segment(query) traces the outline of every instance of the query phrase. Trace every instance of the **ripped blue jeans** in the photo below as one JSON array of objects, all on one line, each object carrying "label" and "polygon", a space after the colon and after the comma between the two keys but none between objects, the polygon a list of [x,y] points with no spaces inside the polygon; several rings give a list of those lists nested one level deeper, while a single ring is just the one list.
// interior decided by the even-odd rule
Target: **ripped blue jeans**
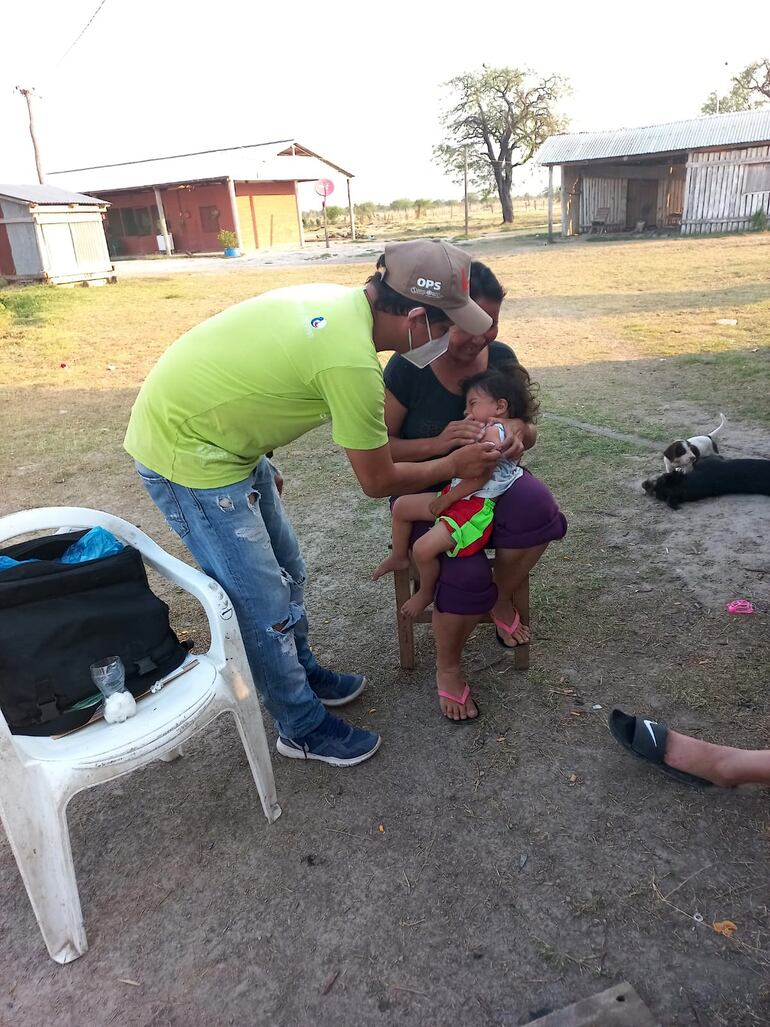
[{"label": "ripped blue jeans", "polygon": [[262,458],[249,478],[223,488],[201,489],[179,486],[137,462],[137,470],[149,494],[171,528],[179,536],[204,572],[223,585],[235,609],[255,684],[269,712],[275,718],[281,736],[300,740],[322,722],[326,711],[308,683],[307,672],[317,666],[307,640],[308,626],[303,603],[305,567],[295,535],[281,504],[267,458]]}]

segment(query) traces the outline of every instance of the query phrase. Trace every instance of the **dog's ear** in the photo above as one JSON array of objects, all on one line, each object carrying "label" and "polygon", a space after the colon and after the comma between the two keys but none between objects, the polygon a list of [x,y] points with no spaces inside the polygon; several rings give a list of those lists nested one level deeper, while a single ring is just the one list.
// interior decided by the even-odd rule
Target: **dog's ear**
[{"label": "dog's ear", "polygon": [[692,443],[688,443],[688,447],[690,451],[697,461],[700,458],[701,454],[700,448],[696,445]]},{"label": "dog's ear", "polygon": [[672,461],[677,457],[683,455],[684,451],[683,443],[681,441],[677,441],[670,444],[663,452],[664,458]]}]

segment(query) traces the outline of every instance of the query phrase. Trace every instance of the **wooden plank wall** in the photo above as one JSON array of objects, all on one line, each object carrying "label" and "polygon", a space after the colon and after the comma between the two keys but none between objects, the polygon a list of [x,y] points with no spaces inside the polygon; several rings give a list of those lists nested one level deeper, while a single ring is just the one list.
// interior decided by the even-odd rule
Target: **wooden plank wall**
[{"label": "wooden plank wall", "polygon": [[584,175],[582,182],[580,217],[581,230],[585,230],[596,216],[597,211],[602,208],[610,208],[608,226],[611,230],[613,226],[625,227],[628,183],[626,178]]},{"label": "wooden plank wall", "polygon": [[741,230],[749,228],[752,215],[758,210],[763,210],[770,215],[770,189],[763,192],[745,192],[747,168],[767,164],[770,172],[770,144],[755,147],[691,152],[688,163],[681,233],[687,235]]}]

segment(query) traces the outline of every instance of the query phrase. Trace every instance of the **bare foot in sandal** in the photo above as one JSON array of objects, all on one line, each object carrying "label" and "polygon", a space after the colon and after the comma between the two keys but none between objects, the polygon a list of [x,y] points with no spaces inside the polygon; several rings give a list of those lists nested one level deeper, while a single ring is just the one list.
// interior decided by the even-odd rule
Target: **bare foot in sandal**
[{"label": "bare foot in sandal", "polygon": [[469,686],[459,675],[437,674],[437,680],[438,692],[442,714],[449,720],[460,722],[478,719],[480,711],[471,696]]},{"label": "bare foot in sandal", "polygon": [[495,625],[498,643],[504,648],[515,648],[519,645],[529,644],[531,640],[531,632],[529,626],[521,623],[520,615],[509,600],[497,602],[492,611],[492,618]]}]

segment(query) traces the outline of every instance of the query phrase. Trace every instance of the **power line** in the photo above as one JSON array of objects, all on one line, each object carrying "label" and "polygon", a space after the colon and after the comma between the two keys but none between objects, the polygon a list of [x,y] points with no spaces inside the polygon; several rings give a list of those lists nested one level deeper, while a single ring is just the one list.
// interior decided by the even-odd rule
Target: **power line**
[{"label": "power line", "polygon": [[106,2],[106,0],[102,0],[84,27],[57,63],[56,67],[58,67],[65,59],[84,35],[99,13]]}]

